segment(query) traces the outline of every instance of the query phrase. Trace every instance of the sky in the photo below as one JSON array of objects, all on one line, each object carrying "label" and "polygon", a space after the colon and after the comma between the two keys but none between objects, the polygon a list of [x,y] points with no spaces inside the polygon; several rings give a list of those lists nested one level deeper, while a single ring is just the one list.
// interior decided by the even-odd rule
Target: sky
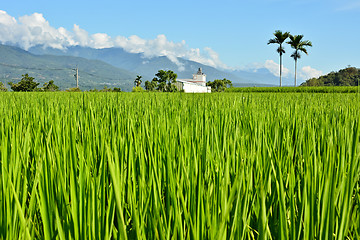
[{"label": "sky", "polygon": [[[278,75],[279,58],[275,45],[267,45],[268,40],[272,38],[275,30],[288,31],[292,34],[303,34],[305,40],[310,40],[314,46],[308,49],[309,55],[303,55],[298,63],[299,77],[304,79],[339,70],[348,66],[360,67],[360,0],[224,0],[220,1],[208,0],[184,0],[180,1],[168,0],[139,1],[107,0],[97,1],[89,0],[67,1],[19,0],[15,1],[3,1],[0,7],[0,43],[16,44],[25,49],[37,44],[60,48],[76,45],[98,48],[113,47],[123,47],[126,51],[137,53],[142,52],[146,57],[165,56],[176,63],[178,57],[196,61],[222,69],[237,69],[253,71],[263,67],[268,68],[274,75]],[[290,57],[293,51],[289,46],[285,46],[286,53],[283,57],[285,76],[294,73],[294,62]]]}]

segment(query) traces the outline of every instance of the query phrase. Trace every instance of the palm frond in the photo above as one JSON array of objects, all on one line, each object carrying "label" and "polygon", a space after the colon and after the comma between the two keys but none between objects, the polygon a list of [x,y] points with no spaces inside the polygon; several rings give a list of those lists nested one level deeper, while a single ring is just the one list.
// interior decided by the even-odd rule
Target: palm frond
[{"label": "palm frond", "polygon": [[279,46],[277,50],[277,52],[281,55],[285,53],[285,49],[281,46]]},{"label": "palm frond", "polygon": [[289,36],[290,34],[289,32],[285,32],[283,33],[282,31],[278,30],[276,31],[275,31],[274,35],[279,42],[279,43],[283,43]]},{"label": "palm frond", "polygon": [[297,35],[291,35],[290,33],[289,38],[291,40],[286,43],[294,42]]},{"label": "palm frond", "polygon": [[289,32],[285,32],[283,33],[282,31],[278,30],[276,30],[274,34],[275,38],[269,40],[268,44],[270,44],[274,43],[279,44],[281,45],[289,36],[290,35]]},{"label": "palm frond", "polygon": [[296,61],[296,60],[301,58],[300,51],[299,53],[296,49],[296,52],[295,50],[291,56],[295,61]]},{"label": "palm frond", "polygon": [[270,39],[267,44],[269,45],[270,44],[279,44],[278,40],[276,39]]},{"label": "palm frond", "polygon": [[306,40],[301,40],[303,39],[303,35],[291,35],[290,37],[289,35],[290,41],[287,42],[291,47],[297,51],[300,51],[305,53],[308,54],[306,48],[304,47],[312,46],[312,43],[310,41]]},{"label": "palm frond", "polygon": [[308,55],[307,49],[303,47],[299,47],[298,50],[299,51],[303,52]]},{"label": "palm frond", "polygon": [[303,41],[301,43],[302,46],[308,46],[312,47],[312,42],[307,40]]}]

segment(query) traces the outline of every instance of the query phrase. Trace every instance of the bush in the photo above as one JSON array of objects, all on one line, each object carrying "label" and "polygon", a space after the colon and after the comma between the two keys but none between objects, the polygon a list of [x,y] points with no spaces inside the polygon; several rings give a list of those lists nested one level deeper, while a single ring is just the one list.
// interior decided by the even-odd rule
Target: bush
[{"label": "bush", "polygon": [[144,92],[145,91],[142,87],[138,86],[139,87],[134,87],[132,88],[132,92]]},{"label": "bush", "polygon": [[0,82],[0,92],[7,92],[7,88],[4,86],[4,83]]},{"label": "bush", "polygon": [[67,92],[81,92],[80,88],[70,88],[65,91]]}]

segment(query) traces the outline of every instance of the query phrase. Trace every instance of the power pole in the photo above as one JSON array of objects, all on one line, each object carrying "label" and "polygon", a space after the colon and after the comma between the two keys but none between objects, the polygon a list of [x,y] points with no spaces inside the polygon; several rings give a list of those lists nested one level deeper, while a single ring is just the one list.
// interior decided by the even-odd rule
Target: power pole
[{"label": "power pole", "polygon": [[78,71],[78,67],[75,68],[77,69],[73,69],[75,72],[74,76],[76,80],[76,88],[79,88],[78,83],[78,78],[79,76]]}]

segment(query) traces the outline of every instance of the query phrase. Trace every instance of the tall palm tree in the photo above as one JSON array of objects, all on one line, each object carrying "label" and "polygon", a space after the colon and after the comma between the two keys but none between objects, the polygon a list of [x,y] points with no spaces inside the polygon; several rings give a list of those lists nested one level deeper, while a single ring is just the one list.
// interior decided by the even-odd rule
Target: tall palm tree
[{"label": "tall palm tree", "polygon": [[142,81],[141,78],[143,77],[139,75],[137,75],[136,80],[135,78],[134,84],[137,88],[138,87],[141,85]]},{"label": "tall palm tree", "polygon": [[269,40],[268,43],[269,44],[279,44],[277,51],[279,53],[280,57],[280,88],[282,84],[282,56],[285,52],[285,50],[282,45],[289,36],[289,32],[287,32],[283,33],[282,31],[278,30],[276,30],[274,34],[275,38]]},{"label": "tall palm tree", "polygon": [[291,56],[295,61],[295,82],[294,84],[296,88],[297,69],[297,60],[301,58],[301,57],[300,53],[303,52],[308,55],[308,53],[306,47],[312,47],[312,43],[311,42],[307,40],[303,40],[303,35],[289,35],[290,41],[286,42],[295,50]]}]

